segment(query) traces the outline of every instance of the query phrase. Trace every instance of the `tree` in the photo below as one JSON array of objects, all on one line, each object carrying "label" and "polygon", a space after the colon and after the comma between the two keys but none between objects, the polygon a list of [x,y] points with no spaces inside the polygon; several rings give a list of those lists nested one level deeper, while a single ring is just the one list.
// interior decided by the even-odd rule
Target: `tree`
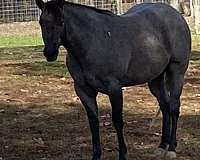
[{"label": "tree", "polygon": [[180,9],[180,2],[179,4],[180,0],[170,0],[169,2],[171,6],[172,6],[179,11]]},{"label": "tree", "polygon": [[191,0],[190,6],[191,4],[190,8],[191,6],[191,12],[192,10],[191,15],[193,16],[194,20],[194,27],[197,34],[200,34],[200,0]]},{"label": "tree", "polygon": [[194,17],[194,7],[193,0],[190,0],[190,6],[191,12],[191,16]]}]

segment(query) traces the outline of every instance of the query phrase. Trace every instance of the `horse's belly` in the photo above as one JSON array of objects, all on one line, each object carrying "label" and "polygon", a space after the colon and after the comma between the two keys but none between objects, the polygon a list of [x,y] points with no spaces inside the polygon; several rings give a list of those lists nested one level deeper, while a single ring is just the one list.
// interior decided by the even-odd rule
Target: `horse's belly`
[{"label": "horse's belly", "polygon": [[129,66],[127,74],[125,75],[126,83],[125,81],[124,85],[131,85],[142,84],[148,82],[157,77],[165,70],[169,62],[170,56],[167,54],[161,53],[163,54],[155,54],[150,56],[152,57],[145,57],[145,55],[142,59],[142,55],[140,58],[132,60],[133,62],[130,63]]}]

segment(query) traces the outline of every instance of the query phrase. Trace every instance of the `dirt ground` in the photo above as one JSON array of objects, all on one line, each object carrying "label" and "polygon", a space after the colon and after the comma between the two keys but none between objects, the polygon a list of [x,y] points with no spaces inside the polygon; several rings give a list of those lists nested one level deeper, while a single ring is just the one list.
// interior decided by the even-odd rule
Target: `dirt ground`
[{"label": "dirt ground", "polygon": [[0,24],[0,36],[23,36],[27,35],[32,36],[36,35],[41,34],[40,29],[39,23],[36,21],[34,22],[18,22],[12,23]]},{"label": "dirt ground", "polygon": [[[61,53],[57,62],[53,63],[47,63],[43,57],[41,52],[41,47],[27,48],[0,49],[0,160],[87,160],[91,158],[92,149],[90,133],[86,115],[83,108],[75,94],[73,87],[73,81],[67,71],[64,64],[65,58],[65,53]],[[125,137],[128,149],[128,160],[149,160],[154,149],[158,146],[160,139],[161,116],[156,120],[151,130],[149,130],[150,123],[158,108],[155,98],[151,95],[146,85],[140,85],[124,90],[124,116],[125,124],[124,129]],[[189,69],[187,73],[182,98],[181,116],[178,126],[178,145],[177,150],[178,160],[199,160],[200,156],[200,46],[193,49],[193,54]],[[116,133],[112,126],[110,113],[111,109],[108,99],[105,95],[99,94],[98,97],[101,139],[102,147],[103,151],[102,160],[115,160],[118,158]]]}]

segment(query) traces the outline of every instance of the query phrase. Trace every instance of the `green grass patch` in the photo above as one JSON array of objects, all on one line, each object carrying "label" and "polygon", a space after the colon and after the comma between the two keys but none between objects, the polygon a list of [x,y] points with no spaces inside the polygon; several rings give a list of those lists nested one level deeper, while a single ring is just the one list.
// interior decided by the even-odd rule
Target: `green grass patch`
[{"label": "green grass patch", "polygon": [[0,48],[8,47],[10,48],[14,47],[29,46],[33,46],[42,45],[43,43],[41,35],[37,35],[29,36],[26,35],[22,36],[1,36],[0,39]]},{"label": "green grass patch", "polygon": [[43,48],[43,46],[35,46],[33,47],[25,47],[5,48],[1,48],[0,53],[0,61],[2,61],[1,66],[5,68],[3,72],[11,76],[11,75],[18,76],[22,76],[22,78],[26,77],[43,76],[50,76],[61,77],[65,76],[68,72],[67,68],[64,62],[65,56],[65,54],[61,48],[60,51],[57,61],[51,63],[47,62],[42,52]]},{"label": "green grass patch", "polygon": [[61,77],[65,76],[68,73],[67,68],[64,63],[57,62],[49,63],[45,61],[41,61],[41,62],[28,63],[10,64],[6,66],[14,69],[10,72],[14,75],[19,75],[31,77],[34,76],[46,76]]},{"label": "green grass patch", "polygon": [[[38,46],[43,45],[43,43],[42,36],[40,35],[35,35],[31,36],[29,35],[26,35],[22,36],[1,36],[0,39],[0,48],[11,48],[27,46]],[[195,46],[200,45],[200,35],[198,35],[192,32],[192,45]]]},{"label": "green grass patch", "polygon": [[43,46],[39,45],[41,46],[28,46],[20,47],[4,48],[6,47],[2,48],[1,47],[0,56],[0,60],[22,60],[31,59],[29,60],[36,58],[42,58],[40,59],[44,58],[42,53],[43,47]]}]

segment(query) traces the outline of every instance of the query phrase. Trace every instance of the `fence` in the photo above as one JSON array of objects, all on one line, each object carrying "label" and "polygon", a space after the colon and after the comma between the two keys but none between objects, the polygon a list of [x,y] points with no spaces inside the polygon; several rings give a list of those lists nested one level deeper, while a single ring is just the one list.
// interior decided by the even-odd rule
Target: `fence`
[{"label": "fence", "polygon": [[[0,0],[0,23],[17,22],[22,22],[33,21],[38,20],[38,19],[40,12],[38,8],[37,8],[35,4],[35,0]],[[71,2],[83,4],[93,6],[98,8],[111,10],[113,12],[117,14],[121,14],[127,10],[129,8],[134,5],[138,3],[149,2],[166,2],[169,0],[70,0]]]},{"label": "fence", "polygon": [[[40,11],[37,7],[35,3],[35,0],[0,0],[0,48],[11,47],[15,47],[34,46],[43,45],[39,23],[37,21],[40,15]],[[166,2],[166,0],[68,0],[72,2],[83,4],[96,7],[97,8],[106,9],[111,11],[117,14],[121,14],[125,12],[127,9],[136,4],[144,2]],[[47,1],[49,0],[45,0],[43,1]]]},{"label": "fence", "polygon": [[14,22],[31,21],[36,20],[38,16],[38,9],[37,9],[35,4],[35,0],[0,0],[0,23]]}]

